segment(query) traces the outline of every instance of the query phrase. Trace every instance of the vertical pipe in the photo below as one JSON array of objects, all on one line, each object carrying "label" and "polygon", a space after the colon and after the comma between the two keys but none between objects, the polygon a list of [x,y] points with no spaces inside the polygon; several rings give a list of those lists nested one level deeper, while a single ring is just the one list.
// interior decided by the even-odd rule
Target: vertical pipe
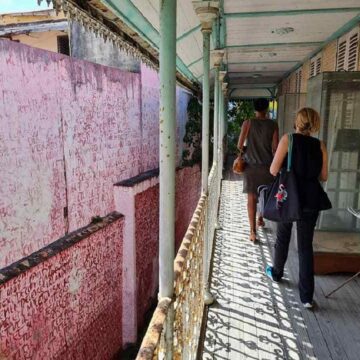
[{"label": "vertical pipe", "polygon": [[219,161],[218,157],[219,131],[219,83],[219,67],[216,67],[215,70],[214,94],[214,116],[213,120],[214,124],[214,133],[213,152],[213,164],[214,164]]},{"label": "vertical pipe", "polygon": [[210,31],[203,30],[203,69],[204,73],[203,78],[203,93],[202,116],[202,189],[203,193],[208,194],[208,183],[209,161],[209,107],[210,103],[209,98],[209,90],[210,56]]},{"label": "vertical pipe", "polygon": [[175,165],[176,147],[175,143],[176,135],[176,6],[176,0],[160,0],[160,54],[159,56],[160,64],[160,132],[159,136],[160,144],[159,155],[160,179],[160,203],[159,226],[159,297],[172,297],[173,291],[174,272],[173,271],[175,232],[174,226],[175,222]]},{"label": "vertical pipe", "polygon": [[219,160],[218,164],[219,172],[219,176],[220,180],[222,178],[223,158],[223,129],[224,109],[224,94],[222,88],[222,83],[223,85],[222,81],[220,84],[219,95],[220,98],[219,103]]}]

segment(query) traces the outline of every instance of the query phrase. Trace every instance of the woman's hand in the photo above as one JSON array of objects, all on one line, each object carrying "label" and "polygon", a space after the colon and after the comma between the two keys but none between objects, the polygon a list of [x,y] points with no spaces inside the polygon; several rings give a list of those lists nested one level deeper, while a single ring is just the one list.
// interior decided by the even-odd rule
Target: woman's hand
[{"label": "woman's hand", "polygon": [[325,145],[323,141],[321,141],[322,160],[322,167],[321,172],[319,178],[320,181],[327,181],[328,177],[328,159],[327,150]]},{"label": "woman's hand", "polygon": [[277,148],[274,158],[270,167],[270,173],[274,176],[276,176],[279,172],[282,166],[284,160],[288,151],[288,136],[286,133],[281,139]]}]

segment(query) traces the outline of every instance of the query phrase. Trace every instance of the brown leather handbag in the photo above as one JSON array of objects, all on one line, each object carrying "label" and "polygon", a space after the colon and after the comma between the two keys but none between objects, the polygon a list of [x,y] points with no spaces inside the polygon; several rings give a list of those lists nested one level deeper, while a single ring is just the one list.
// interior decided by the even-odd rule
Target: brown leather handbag
[{"label": "brown leather handbag", "polygon": [[236,158],[233,164],[233,172],[237,174],[242,174],[244,171],[246,166],[246,162],[244,160],[242,156],[244,155],[240,154],[236,157]]},{"label": "brown leather handbag", "polygon": [[[242,147],[239,154],[235,160],[233,164],[233,172],[237,174],[241,174],[245,171],[246,163],[243,157],[245,153],[245,146],[242,146]],[[250,120],[248,120],[248,127],[247,125],[245,140],[247,139],[249,133],[250,127]]]}]

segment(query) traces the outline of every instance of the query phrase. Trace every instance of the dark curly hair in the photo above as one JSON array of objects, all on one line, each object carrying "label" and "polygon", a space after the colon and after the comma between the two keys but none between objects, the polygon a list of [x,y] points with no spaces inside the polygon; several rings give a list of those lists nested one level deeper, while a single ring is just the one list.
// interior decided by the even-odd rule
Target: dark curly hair
[{"label": "dark curly hair", "polygon": [[255,111],[262,112],[264,112],[268,110],[269,106],[269,101],[265,98],[259,98],[254,101],[254,105]]}]

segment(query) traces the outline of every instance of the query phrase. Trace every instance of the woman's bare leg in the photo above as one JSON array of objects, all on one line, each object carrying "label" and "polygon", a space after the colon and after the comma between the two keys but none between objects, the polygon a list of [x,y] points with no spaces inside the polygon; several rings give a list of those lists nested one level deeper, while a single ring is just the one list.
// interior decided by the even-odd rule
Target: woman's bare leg
[{"label": "woman's bare leg", "polygon": [[250,229],[251,234],[250,237],[251,240],[255,241],[256,235],[256,213],[257,209],[256,205],[257,199],[256,194],[252,193],[248,193],[248,204],[247,204]]}]

